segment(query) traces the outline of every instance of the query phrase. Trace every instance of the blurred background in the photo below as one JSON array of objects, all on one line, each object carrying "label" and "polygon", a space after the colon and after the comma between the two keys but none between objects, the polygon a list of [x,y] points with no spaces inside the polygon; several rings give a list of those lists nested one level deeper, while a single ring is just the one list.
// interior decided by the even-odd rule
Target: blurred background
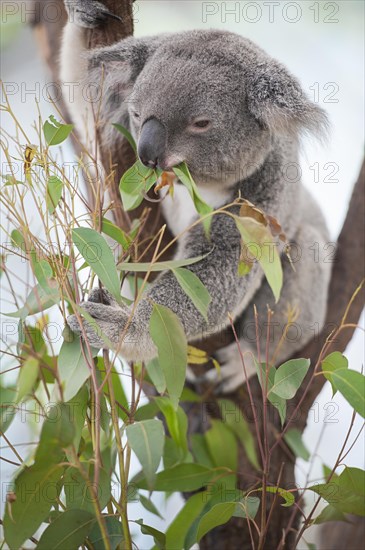
[{"label": "blurred background", "polygon": [[[311,2],[307,1],[289,2],[219,2],[147,0],[135,2],[135,36],[186,30],[196,28],[219,28],[235,32],[251,39],[284,64],[299,78],[306,93],[327,111],[331,124],[331,134],[327,145],[308,139],[303,142],[301,165],[303,181],[323,207],[332,238],[335,242],[343,223],[352,189],[360,168],[364,150],[364,7],[363,1]],[[3,2],[1,6],[1,75],[12,109],[29,135],[37,139],[33,125],[38,116],[37,104],[44,119],[54,112],[46,92],[51,77],[40,57],[31,27],[25,25],[25,16],[29,14],[29,2]],[[313,482],[322,477],[322,463],[331,466],[340,449],[351,420],[352,411],[340,395],[333,396],[328,382],[313,406],[304,436],[305,444],[312,453],[316,449],[316,456],[311,464],[299,459],[297,465],[297,485],[303,486],[308,475]],[[145,516],[145,522],[162,530],[177,512],[183,500],[178,496],[173,496],[166,505],[159,496],[155,501],[166,521],[150,516],[137,504],[132,507],[130,516],[133,520]],[[32,451],[23,443],[33,441],[38,427],[26,426],[18,417],[6,434],[24,457]],[[351,369],[362,370],[364,358],[364,335],[359,329],[345,352]],[[364,468],[364,441],[361,436],[348,456],[345,464]],[[15,467],[1,461],[2,471],[1,507],[4,507],[7,483]],[[2,139],[7,139],[2,131],[12,134],[14,128],[9,115],[1,113]],[[0,312],[9,311],[6,285],[2,279]],[[26,291],[27,276],[24,266],[15,262],[13,267],[24,284],[24,295]],[[152,547],[152,538],[139,535],[135,540],[139,548]],[[60,152],[63,158],[72,160],[75,156],[69,144],[64,144]],[[5,458],[11,459],[11,453],[3,439],[0,450]],[[5,355],[2,361],[2,372],[14,366]],[[3,385],[10,384],[15,376],[10,373],[3,377]],[[361,428],[361,419],[357,417],[353,434]],[[307,541],[315,540],[316,528],[306,537]],[[5,214],[2,213],[1,226],[5,226]],[[139,470],[137,462],[133,467],[132,473]],[[39,223],[34,215],[34,228]],[[22,294],[21,282],[17,293]],[[5,161],[2,157],[2,174]]]}]

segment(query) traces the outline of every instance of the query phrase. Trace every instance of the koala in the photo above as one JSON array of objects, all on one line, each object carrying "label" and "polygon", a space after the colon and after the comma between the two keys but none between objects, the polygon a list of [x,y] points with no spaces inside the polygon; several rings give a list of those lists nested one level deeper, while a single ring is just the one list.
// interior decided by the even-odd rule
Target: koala
[{"label": "koala", "polygon": [[[324,257],[329,236],[321,210],[298,178],[298,156],[302,132],[310,132],[316,137],[325,135],[328,125],[325,113],[307,98],[298,81],[285,67],[249,40],[233,33],[217,30],[198,30],[141,38],[130,37],[112,45],[86,52],[86,30],[107,24],[112,14],[101,2],[81,0],[64,0],[70,19],[65,29],[61,62],[61,77],[64,82],[103,82],[104,92],[98,104],[98,126],[104,146],[120,140],[111,122],[119,122],[129,129],[136,140],[140,160],[147,166],[169,170],[185,160],[204,200],[215,209],[232,203],[238,197],[243,197],[279,221],[295,253],[291,263],[281,249],[284,281],[281,297],[277,303],[257,261],[245,277],[237,274],[242,241],[233,218],[223,213],[214,214],[208,238],[201,224],[196,224],[179,239],[176,259],[204,256],[202,260],[188,267],[204,284],[212,297],[206,321],[169,271],[163,272],[153,283],[134,309],[133,321],[125,331],[132,309],[118,303],[106,292],[92,291],[88,300],[80,305],[96,320],[100,329],[127,360],[149,361],[158,353],[149,334],[149,324],[153,303],[167,306],[179,317],[189,342],[217,333],[229,325],[229,314],[234,319],[242,352],[258,353],[254,333],[254,305],[262,322],[266,321],[268,306],[274,311],[269,343],[270,351],[278,365],[301,349],[324,324],[331,267]],[[216,355],[222,366],[220,380],[214,370],[207,373],[206,378],[216,385],[218,392],[232,392],[246,380],[237,343],[224,346]],[[184,185],[176,183],[174,197],[166,196],[161,205],[169,228],[175,236],[189,227],[198,218],[193,204]],[[79,95],[68,107],[85,141],[96,123],[91,106]],[[84,320],[84,328],[91,344],[96,347],[105,347],[105,339]],[[266,352],[266,330],[261,330],[258,343],[263,358]],[[73,331],[80,334],[81,328],[75,316],[69,316],[68,323]],[[286,331],[289,307],[296,311],[295,323]],[[233,204],[228,211],[238,215],[239,207]],[[245,370],[248,377],[255,373],[252,365]]]}]

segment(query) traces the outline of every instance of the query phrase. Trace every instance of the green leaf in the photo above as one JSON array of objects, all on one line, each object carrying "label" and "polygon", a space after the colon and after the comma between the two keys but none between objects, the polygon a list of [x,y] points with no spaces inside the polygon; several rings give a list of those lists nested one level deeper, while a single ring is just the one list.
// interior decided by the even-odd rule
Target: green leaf
[{"label": "green leaf", "polygon": [[76,550],[82,545],[96,520],[93,515],[83,510],[66,510],[57,517],[47,528],[42,535],[37,546],[37,550]]},{"label": "green leaf", "polygon": [[[94,473],[94,466],[89,463],[82,463],[84,471],[89,480],[88,484],[81,472],[73,467],[68,468],[64,476],[64,487],[66,499],[66,505],[68,509],[75,509],[84,510],[95,516],[95,499],[91,487],[93,483]],[[111,491],[111,479],[109,474],[104,468],[100,468],[99,474],[99,483],[96,492],[97,504],[101,511],[106,507],[110,499]]]},{"label": "green leaf", "polygon": [[176,409],[184,386],[187,362],[187,342],[185,334],[179,318],[168,308],[162,305],[154,304],[152,314],[150,320],[150,331],[151,337],[158,350],[158,356],[160,365],[164,373],[168,392],[173,403]]},{"label": "green leaf", "polygon": [[155,170],[151,168],[148,168],[138,159],[134,165],[122,176],[119,187],[124,209],[127,211],[137,208],[143,200],[143,193],[147,193],[157,181],[162,172],[161,170]]},{"label": "green leaf", "polygon": [[197,535],[197,541],[199,542],[202,538],[206,534],[213,529],[218,526],[226,523],[230,520],[234,513],[236,508],[236,502],[226,502],[217,504],[202,517],[199,523]]},{"label": "green leaf", "polygon": [[303,459],[308,461],[310,457],[310,454],[303,442],[302,437],[301,431],[295,428],[292,428],[287,431],[284,436],[284,440],[293,452],[295,456]]},{"label": "green leaf", "polygon": [[163,519],[163,517],[158,510],[154,504],[151,499],[148,498],[141,494],[139,496],[140,502],[145,509],[155,515]]},{"label": "green leaf", "polygon": [[85,360],[82,350],[82,343],[80,338],[75,335],[72,342],[64,341],[61,347],[58,358],[58,371],[60,380],[63,386],[63,396],[65,401],[68,401],[75,396],[91,374],[90,370]]},{"label": "green leaf", "polygon": [[241,235],[244,244],[249,254],[253,256],[260,264],[263,270],[274,295],[276,303],[279,299],[283,282],[283,272],[279,254],[272,235],[269,228],[258,222],[255,219],[247,217],[242,218],[235,216],[236,225]]},{"label": "green leaf", "polygon": [[174,268],[172,271],[181,287],[194,304],[196,308],[202,315],[208,322],[207,314],[209,305],[211,301],[211,296],[199,278],[190,270],[182,268]]},{"label": "green leaf", "polygon": [[293,359],[286,362],[276,369],[274,383],[269,392],[272,392],[286,400],[293,398],[301,385],[306,375],[310,365],[310,359]]},{"label": "green leaf", "polygon": [[314,520],[313,523],[316,524],[321,524],[326,522],[335,521],[344,521],[344,522],[348,521],[346,517],[343,512],[342,512],[331,505],[327,505],[321,512]]},{"label": "green leaf", "polygon": [[126,427],[126,431],[128,443],[136,455],[142,467],[149,489],[152,490],[154,483],[156,471],[160,462],[163,453],[164,439],[164,431],[162,422],[157,419],[153,419],[135,423]]},{"label": "green leaf", "polygon": [[40,441],[37,448],[35,456],[35,465],[40,466],[47,466],[51,463],[58,463],[64,458],[64,449],[72,444],[75,434],[75,428],[73,422],[73,415],[70,406],[65,403],[59,403],[47,411],[47,417],[43,424],[41,432]]},{"label": "green leaf", "polygon": [[206,439],[210,455],[214,462],[215,466],[219,466],[226,467],[235,472],[237,471],[238,459],[238,447],[236,439],[231,430],[221,421],[211,419],[211,427],[205,434]]},{"label": "green leaf", "polygon": [[[272,386],[273,388],[275,378],[276,370],[273,366],[269,368],[267,383],[268,381],[267,389],[268,393],[267,397],[271,404],[278,410],[282,426],[284,424],[286,416],[286,400],[281,397],[272,391]],[[259,365],[255,360],[255,366],[258,374],[258,378],[261,386],[262,386],[262,380],[265,381],[266,373],[266,367],[265,363],[261,363],[261,370]]]},{"label": "green leaf", "polygon": [[327,373],[342,368],[348,369],[348,360],[344,355],[339,352],[335,351],[327,356],[322,362],[322,370],[325,376],[330,382],[332,387],[333,397],[337,391],[332,381],[331,375]]},{"label": "green leaf", "polygon": [[223,422],[227,424],[237,437],[246,453],[248,459],[254,468],[260,471],[260,466],[258,461],[255,441],[256,441],[251,432],[248,424],[244,417],[242,412],[237,404],[230,400],[226,399],[219,399],[218,402]]},{"label": "green leaf", "polygon": [[23,235],[19,230],[15,229],[11,232],[10,238],[13,245],[14,246],[20,249],[25,253],[27,249],[25,241]]},{"label": "green leaf", "polygon": [[[279,487],[266,486],[266,492],[275,494],[279,494],[284,500],[285,502],[281,505],[284,507],[288,507],[292,506],[295,502],[295,498],[293,494],[290,492],[286,490]],[[259,491],[262,491],[262,488],[260,488]]]},{"label": "green leaf", "polygon": [[137,147],[134,139],[130,132],[123,126],[117,123],[113,123],[112,125],[125,137],[131,146],[134,152],[137,154]]},{"label": "green leaf", "polygon": [[118,302],[120,301],[120,283],[114,260],[113,253],[102,235],[90,228],[77,228],[72,231],[72,238],[74,243],[82,256],[104,285],[111,293]]},{"label": "green leaf", "polygon": [[73,130],[74,126],[70,124],[64,125],[57,121],[53,115],[51,115],[48,120],[44,123],[43,130],[46,141],[49,146],[57,145],[65,141]]},{"label": "green leaf", "polygon": [[30,255],[31,259],[32,268],[35,276],[43,291],[48,295],[52,295],[53,291],[58,288],[58,284],[56,280],[52,279],[53,275],[53,271],[51,267],[47,261],[43,259],[39,259],[36,252],[32,251]]},{"label": "green leaf", "polygon": [[57,484],[61,478],[64,469],[56,465],[46,465],[40,468],[35,464],[29,468],[27,466],[17,477],[15,481],[14,492],[16,496],[16,500],[10,505],[6,507],[4,519],[4,528],[5,538],[10,550],[19,550],[25,541],[34,534],[45,519],[51,508],[55,504],[58,497]]},{"label": "green leaf", "polygon": [[[113,388],[116,405],[117,413],[120,419],[124,422],[126,421],[128,417],[119,404],[123,406],[123,408],[129,411],[129,403],[126,396],[123,386],[121,382],[121,373],[118,372],[115,366],[113,366],[109,375]],[[101,380],[103,381],[106,375],[104,363],[101,357],[97,357],[97,363],[98,367],[101,374]],[[104,384],[103,390],[106,396],[110,399],[109,393],[108,384]]]},{"label": "green leaf", "polygon": [[84,385],[79,391],[67,404],[70,409],[71,419],[73,423],[75,432],[74,437],[72,443],[77,453],[78,451],[83,427],[85,423],[89,396],[89,392],[88,388]]},{"label": "green leaf", "polygon": [[361,516],[365,515],[365,471],[360,469],[350,467],[346,467],[338,477],[333,478],[328,483],[318,484],[308,488],[318,494],[334,507],[341,512],[353,514]]},{"label": "green leaf", "polygon": [[[327,375],[330,376],[333,385],[343,396],[348,402],[354,410],[364,418],[365,416],[365,379],[364,375],[356,371],[342,368],[332,371],[327,371]],[[325,376],[326,372],[324,372]]]},{"label": "green leaf", "polygon": [[[122,525],[115,517],[104,516],[104,520],[106,525],[106,529],[108,534],[108,538],[110,543],[111,550],[116,550],[118,546],[124,539]],[[93,550],[107,550],[104,542],[98,522],[94,521],[92,528],[88,536],[88,540],[91,542]]]},{"label": "green leaf", "polygon": [[171,400],[167,398],[155,398],[155,401],[166,419],[167,426],[170,434],[180,451],[180,460],[183,460],[187,454],[188,450],[187,434],[188,426],[188,420],[184,410],[179,406],[176,411]]},{"label": "green leaf", "polygon": [[165,548],[165,534],[158,530],[153,527],[144,524],[142,519],[140,520],[136,520],[136,523],[140,525],[142,534],[153,536],[156,546],[162,550],[166,549]]},{"label": "green leaf", "polygon": [[24,362],[21,366],[17,386],[18,384],[17,399],[17,403],[21,402],[24,397],[28,396],[31,392],[36,382],[38,377],[39,367],[39,362],[37,358],[29,356]]},{"label": "green leaf", "polygon": [[[213,208],[206,203],[202,198],[194,181],[186,164],[187,163],[182,162],[179,166],[174,167],[173,170],[175,174],[181,182],[187,189],[193,201],[196,210],[199,214],[202,217],[213,212]],[[203,224],[206,234],[210,233],[209,232],[212,220],[212,216],[208,216],[203,222]]]},{"label": "green leaf", "polygon": [[101,231],[110,237],[121,245],[124,251],[128,250],[130,246],[131,240],[120,228],[113,224],[109,219],[103,218],[102,221]]},{"label": "green leaf", "polygon": [[[158,473],[156,476],[154,487],[154,491],[195,491],[206,485],[209,481],[220,473],[218,470],[211,470],[201,465],[190,463],[183,463]],[[140,489],[148,489],[148,482],[144,479],[137,479],[135,483]]]},{"label": "green leaf", "polygon": [[196,462],[208,468],[214,468],[214,461],[210,454],[206,439],[204,435],[200,434],[191,434],[189,438],[192,452]]},{"label": "green leaf", "polygon": [[51,289],[50,292],[46,292],[42,286],[38,284],[31,291],[26,300],[24,306],[15,312],[5,313],[4,315],[17,318],[24,319],[28,316],[48,309],[60,301],[60,297],[59,288]]},{"label": "green leaf", "polygon": [[158,393],[163,394],[166,390],[166,382],[164,373],[160,365],[158,358],[155,358],[146,364],[146,369],[149,376]]},{"label": "green leaf", "polygon": [[50,176],[47,183],[46,198],[46,202],[47,208],[50,214],[53,214],[60,201],[62,196],[63,186],[63,182],[56,176]]},{"label": "green leaf", "polygon": [[140,272],[157,272],[164,271],[169,269],[173,270],[177,268],[191,265],[199,262],[210,254],[207,254],[203,255],[189,259],[174,260],[158,262],[154,263],[142,263],[144,262],[137,263],[127,262],[118,264],[118,269],[123,271]]},{"label": "green leaf", "polygon": [[189,498],[182,509],[173,520],[166,531],[166,548],[170,550],[181,550],[182,548],[186,548],[185,541],[190,528],[206,506],[208,498],[206,493],[199,492]]},{"label": "green leaf", "polygon": [[15,400],[16,396],[16,387],[4,387],[0,384],[0,432],[5,433],[11,424],[14,418],[17,409]]},{"label": "green leaf", "polygon": [[257,497],[247,496],[238,502],[237,502],[235,511],[233,515],[237,517],[247,518],[254,519],[257,514],[258,510],[260,506],[260,499]]}]

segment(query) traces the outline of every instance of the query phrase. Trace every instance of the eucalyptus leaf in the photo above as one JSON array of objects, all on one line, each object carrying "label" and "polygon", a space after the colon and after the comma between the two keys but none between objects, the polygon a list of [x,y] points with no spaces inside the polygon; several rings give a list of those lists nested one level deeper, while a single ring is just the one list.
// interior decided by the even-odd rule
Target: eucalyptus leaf
[{"label": "eucalyptus leaf", "polygon": [[131,146],[134,152],[137,153],[137,148],[136,143],[133,137],[129,131],[123,126],[117,123],[113,123],[112,125],[125,137]]},{"label": "eucalyptus leaf", "polygon": [[24,320],[27,316],[44,311],[56,304],[60,302],[60,296],[59,289],[55,288],[51,290],[46,292],[42,286],[39,284],[32,289],[27,298],[25,302],[24,306],[17,311],[8,313],[4,313],[4,315],[11,317],[19,318]]},{"label": "eucalyptus leaf", "polygon": [[172,438],[181,452],[180,460],[184,459],[188,451],[187,433],[188,427],[188,419],[183,409],[179,406],[176,411],[171,399],[159,397],[154,399],[166,419],[167,427]]},{"label": "eucalyptus leaf", "polygon": [[[277,494],[283,498],[285,502],[281,505],[284,507],[288,507],[292,506],[295,502],[295,499],[294,494],[282,488],[278,487],[267,486],[266,488],[266,492],[270,493]],[[258,490],[262,491],[262,487]]]},{"label": "eucalyptus leaf", "polygon": [[358,468],[346,467],[338,477],[332,477],[331,481],[309,487],[308,489],[317,493],[330,504],[338,510],[344,513],[348,513],[363,516],[365,515],[365,471]]},{"label": "eucalyptus leaf", "polygon": [[[183,463],[158,473],[157,473],[153,491],[194,491],[203,487],[216,476],[219,476],[219,470],[211,470],[198,464],[190,463]],[[135,481],[137,487],[144,489],[148,489],[148,482],[143,478]]]},{"label": "eucalyptus leaf", "polygon": [[132,167],[128,170],[125,173],[121,178],[119,187],[124,209],[128,211],[135,209],[140,205],[144,198],[143,193],[147,193],[157,181],[162,172],[160,170],[156,170],[147,167],[138,159]]},{"label": "eucalyptus leaf", "polygon": [[163,453],[164,439],[164,431],[162,422],[157,419],[151,419],[131,424],[126,427],[126,431],[128,443],[136,455],[141,464],[146,481],[149,489],[152,490],[154,483],[156,471],[160,462]]},{"label": "eucalyptus leaf", "polygon": [[155,358],[146,364],[146,369],[149,376],[151,380],[157,391],[161,394],[165,393],[166,387],[166,382],[164,373],[160,365],[158,358]]},{"label": "eucalyptus leaf", "polygon": [[[116,550],[119,544],[124,540],[122,524],[116,517],[112,517],[104,516],[104,521],[105,523],[111,550]],[[92,528],[88,536],[88,540],[92,545],[93,550],[106,550],[106,546],[101,532],[100,527],[97,521],[94,521]]]},{"label": "eucalyptus leaf", "polygon": [[56,502],[58,497],[56,486],[63,473],[63,468],[53,464],[40,467],[35,463],[32,467],[27,467],[16,477],[13,491],[16,496],[16,500],[6,507],[3,523],[4,528],[5,540],[8,545],[10,550],[18,550],[29,537],[33,536],[44,520],[52,507]]},{"label": "eucalyptus leaf", "polygon": [[198,311],[199,311],[206,321],[208,321],[208,308],[211,301],[211,296],[199,278],[190,270],[181,267],[172,269],[173,273],[181,287],[191,300]]},{"label": "eucalyptus leaf", "polygon": [[181,510],[175,517],[167,529],[166,534],[166,547],[170,550],[179,550],[187,548],[185,541],[190,528],[201,513],[205,507],[208,499],[206,493],[199,492],[191,496],[186,502],[184,506]]},{"label": "eucalyptus leaf", "polygon": [[158,350],[158,356],[160,365],[164,373],[168,392],[175,408],[177,408],[178,402],[184,386],[187,362],[187,342],[185,334],[179,318],[168,308],[162,305],[154,304],[152,314],[150,320],[150,332],[152,339]]},{"label": "eucalyptus leaf", "polygon": [[210,509],[201,519],[199,523],[197,534],[197,541],[199,542],[202,538],[206,534],[217,526],[222,525],[226,523],[230,520],[234,513],[236,509],[236,502],[225,502],[217,504]]},{"label": "eucalyptus leaf", "polygon": [[336,394],[337,390],[334,385],[332,381],[331,375],[330,373],[341,368],[348,369],[348,361],[346,357],[342,353],[335,351],[327,356],[322,362],[322,370],[325,376],[331,384],[333,393],[333,397]]},{"label": "eucalyptus leaf", "polygon": [[296,457],[302,458],[303,460],[308,461],[310,457],[310,453],[304,445],[302,437],[302,433],[296,428],[290,428],[284,435],[284,439],[287,444],[290,448]]},{"label": "eucalyptus leaf", "polygon": [[50,176],[47,183],[46,198],[46,203],[49,214],[53,214],[61,199],[63,190],[63,182],[56,176]]},{"label": "eucalyptus leaf", "polygon": [[117,268],[123,271],[140,272],[157,272],[164,271],[169,269],[173,270],[182,267],[191,265],[197,263],[206,257],[207,257],[207,254],[188,259],[174,260],[165,261],[152,263],[144,263],[142,262],[136,263],[129,262],[119,263]]},{"label": "eucalyptus leaf", "polygon": [[17,397],[17,403],[20,403],[24,397],[28,396],[31,392],[35,384],[38,377],[39,369],[39,362],[37,358],[29,356],[23,363],[21,366],[17,386],[18,386]]},{"label": "eucalyptus leaf", "polygon": [[272,235],[269,228],[252,218],[246,217],[242,218],[237,216],[235,218],[236,225],[241,235],[243,243],[247,250],[248,254],[258,261],[262,268],[274,295],[276,302],[279,300],[283,282],[283,272],[279,254]]},{"label": "eucalyptus leaf", "polygon": [[53,115],[51,115],[48,120],[44,123],[43,128],[44,135],[47,143],[50,146],[58,145],[65,141],[73,130],[74,126],[70,124],[62,124],[58,121],[57,121]]},{"label": "eucalyptus leaf", "polygon": [[274,383],[269,391],[274,393],[285,400],[293,398],[300,387],[308,371],[310,364],[310,359],[293,359],[286,362],[276,369]]},{"label": "eucalyptus leaf", "polygon": [[[193,201],[195,207],[200,216],[203,217],[213,212],[213,208],[205,202],[201,196],[195,183],[185,162],[180,164],[180,165],[173,168],[173,171],[180,181],[187,189]],[[207,218],[203,220],[203,224],[206,234],[209,234],[209,232],[212,220],[212,216],[208,216]]]},{"label": "eucalyptus leaf", "polygon": [[[86,381],[91,376],[91,372],[84,357],[82,349],[82,341],[76,334],[71,342],[64,341],[61,347],[58,358],[58,371],[60,380],[63,386],[63,396],[65,401],[68,401],[75,396]],[[84,354],[87,354],[86,349]]]},{"label": "eucalyptus leaf", "polygon": [[258,460],[256,446],[256,441],[251,432],[248,423],[244,417],[242,412],[237,404],[227,399],[219,399],[218,402],[220,409],[223,422],[227,424],[237,437],[246,453],[247,457],[254,468],[260,471],[260,466]]},{"label": "eucalyptus leaf", "polygon": [[132,241],[119,227],[114,224],[109,220],[105,218],[102,219],[101,231],[110,237],[122,246],[124,252],[128,250]]},{"label": "eucalyptus leaf", "polygon": [[77,550],[84,542],[95,522],[94,516],[85,510],[66,510],[57,517],[47,528],[42,535],[37,546],[37,550]]},{"label": "eucalyptus leaf", "polygon": [[104,285],[111,293],[118,302],[120,301],[120,282],[112,251],[102,235],[96,231],[90,228],[77,228],[72,231],[72,238],[74,243],[82,256]]},{"label": "eucalyptus leaf", "polygon": [[337,390],[338,390],[358,414],[365,418],[365,379],[364,375],[356,371],[345,368],[341,368],[333,371],[324,371],[324,374],[329,376],[333,386]]},{"label": "eucalyptus leaf", "polygon": [[17,410],[16,401],[16,395],[17,391],[15,387],[4,387],[0,384],[0,432],[5,433],[11,424],[14,418],[15,414]]}]

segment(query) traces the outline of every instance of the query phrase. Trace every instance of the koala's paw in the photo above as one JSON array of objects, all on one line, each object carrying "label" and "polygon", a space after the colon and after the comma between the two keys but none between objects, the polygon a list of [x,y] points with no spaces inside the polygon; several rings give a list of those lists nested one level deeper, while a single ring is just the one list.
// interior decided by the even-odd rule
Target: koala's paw
[{"label": "koala's paw", "polygon": [[[235,342],[220,350],[216,354],[216,358],[221,367],[220,373],[218,373],[216,369],[209,370],[203,377],[199,379],[200,382],[209,383],[215,387],[214,392],[216,394],[225,394],[232,393],[245,383],[246,379],[245,372],[242,363],[241,357],[236,343]],[[245,362],[247,377],[249,378],[256,373],[252,360],[246,360]]]},{"label": "koala's paw", "polygon": [[[110,294],[106,290],[93,289],[89,297],[88,301],[80,303],[80,307],[95,321],[91,323],[86,317],[82,320],[83,330],[76,315],[72,315],[67,318],[67,323],[72,331],[82,336],[84,332],[88,341],[92,347],[99,348],[117,348],[121,343],[121,337],[130,317],[130,310],[125,306],[120,306]],[[128,328],[124,341],[127,341],[132,331]]]},{"label": "koala's paw", "polygon": [[101,2],[94,0],[65,0],[65,6],[69,16],[69,21],[79,26],[87,28],[93,28],[100,27],[110,19],[115,19],[121,21],[120,17],[114,14]]}]

